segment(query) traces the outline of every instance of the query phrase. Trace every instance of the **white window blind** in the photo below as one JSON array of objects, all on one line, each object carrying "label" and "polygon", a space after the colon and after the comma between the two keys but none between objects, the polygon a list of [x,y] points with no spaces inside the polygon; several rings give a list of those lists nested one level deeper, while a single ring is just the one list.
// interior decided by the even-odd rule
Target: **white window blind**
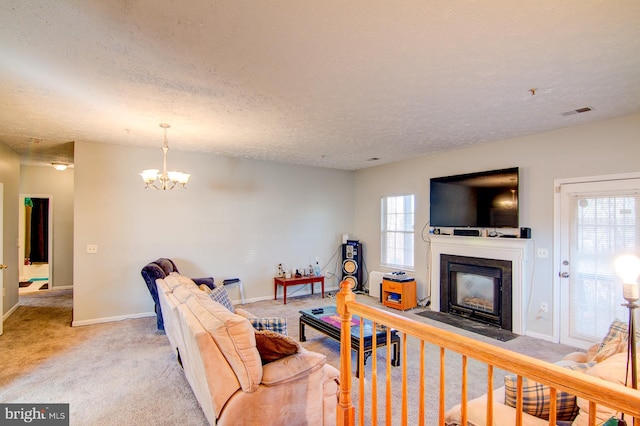
[{"label": "white window blind", "polygon": [[381,203],[381,263],[385,266],[407,269],[413,269],[414,265],[414,195],[408,195],[404,196],[397,196],[383,197]]},{"label": "white window blind", "polygon": [[626,321],[628,317],[628,309],[623,307],[622,284],[613,267],[614,259],[621,254],[632,252],[637,254],[640,225],[640,219],[637,208],[640,198],[636,192],[610,194],[582,194],[571,195],[569,202],[570,219],[569,246],[570,261],[569,302],[571,311],[569,329],[570,337],[597,341],[605,335],[611,322],[616,318]]}]

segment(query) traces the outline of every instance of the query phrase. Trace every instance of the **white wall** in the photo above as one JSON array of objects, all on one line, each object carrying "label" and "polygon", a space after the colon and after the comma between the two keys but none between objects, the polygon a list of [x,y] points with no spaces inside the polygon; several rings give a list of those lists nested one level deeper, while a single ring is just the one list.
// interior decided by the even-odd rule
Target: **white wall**
[{"label": "white wall", "polygon": [[[186,153],[172,150],[168,154],[169,168],[192,173],[191,181],[186,190],[160,191],[145,189],[138,173],[144,169],[162,166],[161,149],[142,149],[91,143],[75,142],[74,267],[74,325],[145,315],[153,312],[153,302],[139,271],[145,264],[160,257],[173,258],[182,274],[194,277],[213,276],[219,278],[239,276],[243,281],[246,299],[273,298],[273,279],[278,262],[288,268],[305,267],[319,256],[321,263],[327,262],[338,249],[342,233],[352,233],[354,228],[354,172],[295,166],[270,162],[234,159],[212,155]],[[86,254],[86,244],[98,244],[98,254]],[[229,289],[233,299],[240,299],[235,286]],[[337,280],[329,280],[330,285],[337,286]]]},{"label": "white wall", "polygon": [[53,287],[63,287],[73,285],[73,215],[74,183],[74,168],[69,168],[63,171],[58,171],[50,166],[21,166],[20,189],[20,194],[37,195],[45,195],[50,196],[53,221],[50,225],[52,229],[52,259]]},{"label": "white wall", "polygon": [[0,143],[0,181],[3,185],[3,222],[0,226],[3,226],[3,259],[0,260],[9,267],[2,272],[3,276],[3,284],[7,294],[3,297],[3,317],[10,313],[18,305],[18,270],[16,266],[18,263],[18,248],[17,244],[18,232],[18,193],[20,173],[20,159],[18,155],[6,146]]},{"label": "white wall", "polygon": [[419,298],[424,297],[428,274],[427,267],[428,243],[421,239],[420,231],[429,221],[429,178],[434,177],[518,166],[520,170],[520,226],[532,228],[532,237],[536,248],[550,248],[549,259],[535,259],[530,308],[527,314],[527,327],[530,332],[549,337],[553,335],[552,315],[536,321],[535,316],[541,301],[553,306],[553,211],[554,179],[640,171],[640,113],[631,116],[522,137],[362,170],[356,173],[355,194],[356,232],[368,249],[364,251],[369,270],[384,270],[380,265],[380,200],[382,196],[416,194],[416,231],[415,270]]}]

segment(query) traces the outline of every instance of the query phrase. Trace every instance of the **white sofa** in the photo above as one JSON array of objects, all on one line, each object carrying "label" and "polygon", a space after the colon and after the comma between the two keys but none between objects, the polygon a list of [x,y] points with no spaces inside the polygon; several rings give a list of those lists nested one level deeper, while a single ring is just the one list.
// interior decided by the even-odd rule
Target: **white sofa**
[{"label": "white sofa", "polygon": [[[567,355],[557,364],[585,374],[619,384],[625,384],[628,337],[627,323],[615,319],[611,325],[607,334],[600,342],[594,344],[586,352],[574,352]],[[493,392],[493,413],[495,426],[514,424],[516,415],[515,404],[515,387],[513,381],[509,381],[511,386],[508,391],[504,385]],[[572,416],[562,424],[574,426],[587,426],[589,415],[589,401],[566,394],[558,397],[558,411],[563,404],[565,413],[572,412]],[[543,408],[548,412],[550,392],[547,387],[529,380],[523,387],[525,405],[529,407],[531,412],[536,412]],[[487,398],[486,394],[467,402],[467,426],[486,426],[486,414]],[[457,404],[445,413],[445,426],[461,426],[461,405]],[[526,406],[522,416],[522,426],[543,426],[548,425],[548,420],[528,414]],[[601,424],[617,413],[608,407],[598,405],[596,412],[596,424]],[[508,405],[506,395],[510,391],[510,396]]]},{"label": "white sofa", "polygon": [[240,309],[234,314],[221,304],[214,301],[190,279],[172,272],[168,277],[156,280],[166,334],[182,365],[187,379],[210,424],[231,425],[335,425],[339,371],[327,364],[325,355],[305,350],[291,338],[267,331],[256,331],[247,318],[253,315]]}]

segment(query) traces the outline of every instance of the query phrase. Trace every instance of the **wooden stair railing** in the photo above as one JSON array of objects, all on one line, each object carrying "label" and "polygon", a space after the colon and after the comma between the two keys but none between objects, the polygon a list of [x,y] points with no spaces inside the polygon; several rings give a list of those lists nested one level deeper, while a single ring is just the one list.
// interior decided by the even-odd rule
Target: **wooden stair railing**
[{"label": "wooden stair railing", "polygon": [[[340,285],[341,289],[337,295],[337,313],[341,319],[340,366],[340,391],[336,415],[338,426],[355,426],[355,408],[351,399],[352,379],[350,337],[351,316],[356,315],[372,321],[374,330],[377,324],[387,326],[387,342],[390,342],[390,328],[401,333],[402,369],[402,396],[401,419],[402,425],[407,425],[407,336],[412,336],[420,340],[419,419],[419,424],[423,426],[425,419],[424,359],[425,342],[440,347],[440,389],[438,411],[438,425],[444,425],[445,405],[445,378],[444,359],[446,349],[462,355],[462,388],[461,403],[462,425],[467,423],[467,367],[468,357],[487,364],[487,396],[486,425],[493,425],[493,369],[497,368],[517,374],[516,426],[522,425],[522,377],[528,378],[549,386],[552,398],[549,425],[555,425],[556,410],[555,396],[558,389],[588,400],[590,405],[589,426],[596,426],[596,405],[606,406],[633,418],[640,419],[640,391],[587,375],[457,334],[421,323],[390,312],[356,302],[350,281],[343,281]],[[386,394],[386,422],[391,425],[393,408],[391,398],[391,345],[387,345]],[[377,374],[376,351],[372,355],[372,406],[366,408],[371,414],[372,425],[377,425]],[[364,351],[360,351],[359,406],[359,424],[364,425],[365,402],[364,391]],[[373,333],[372,347],[376,348],[376,333]]]}]

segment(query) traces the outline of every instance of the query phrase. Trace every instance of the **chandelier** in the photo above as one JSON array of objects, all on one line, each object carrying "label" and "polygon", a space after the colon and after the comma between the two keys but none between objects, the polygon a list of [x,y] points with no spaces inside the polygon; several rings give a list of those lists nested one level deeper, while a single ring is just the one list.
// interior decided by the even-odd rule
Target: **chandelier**
[{"label": "chandelier", "polygon": [[171,125],[164,123],[159,124],[159,126],[164,129],[164,142],[162,147],[163,155],[163,170],[161,174],[158,169],[148,169],[143,171],[140,174],[145,184],[145,188],[152,188],[158,190],[168,190],[176,188],[185,188],[190,176],[190,174],[174,171],[167,172],[167,153],[169,149],[166,135],[167,129]]}]

